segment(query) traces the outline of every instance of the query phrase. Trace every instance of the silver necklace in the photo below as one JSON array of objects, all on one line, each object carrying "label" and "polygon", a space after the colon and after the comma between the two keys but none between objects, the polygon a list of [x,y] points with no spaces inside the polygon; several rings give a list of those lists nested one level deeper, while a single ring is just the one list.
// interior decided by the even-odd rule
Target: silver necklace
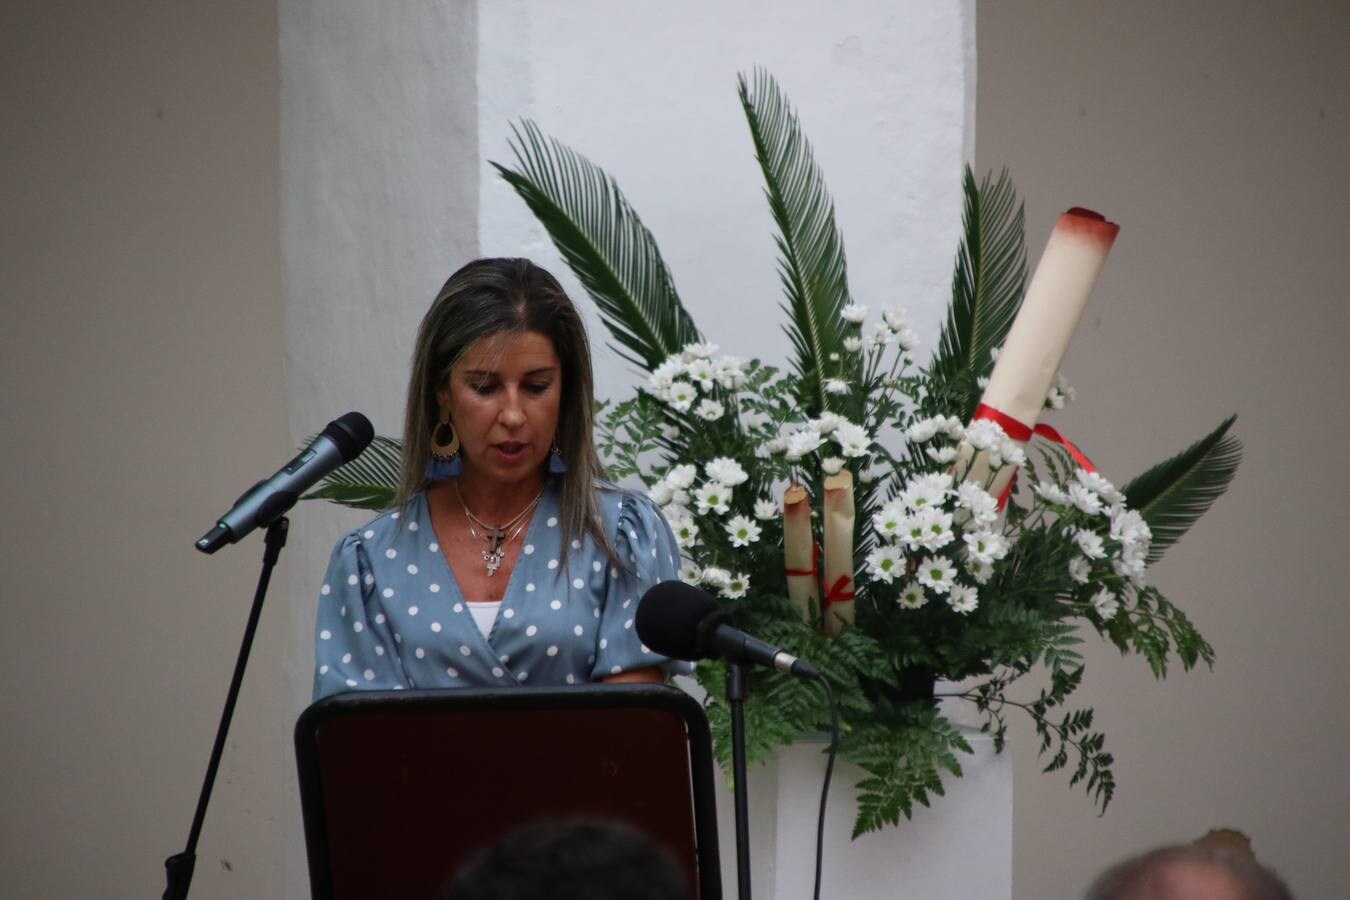
[{"label": "silver necklace", "polygon": [[[489,547],[482,552],[487,576],[493,576],[501,568],[505,547],[521,533],[528,523],[527,516],[535,507],[542,496],[543,488],[522,510],[506,522],[496,526],[490,525],[473,514],[464,501],[455,480],[453,484],[457,499],[463,509],[471,536],[486,541]],[[481,535],[475,525],[483,530]]]}]

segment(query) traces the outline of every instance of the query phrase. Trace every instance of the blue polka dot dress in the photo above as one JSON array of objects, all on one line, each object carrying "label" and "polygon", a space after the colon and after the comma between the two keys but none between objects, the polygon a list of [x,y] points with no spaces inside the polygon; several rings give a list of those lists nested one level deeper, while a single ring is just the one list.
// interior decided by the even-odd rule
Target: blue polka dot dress
[{"label": "blue polka dot dress", "polygon": [[670,662],[642,645],[633,628],[638,601],[650,586],[678,576],[679,554],[673,534],[658,509],[647,498],[606,484],[597,486],[597,501],[612,544],[625,566],[614,567],[588,535],[576,536],[564,556],[559,519],[559,491],[550,483],[534,512],[494,622],[486,638],[478,627],[439,546],[429,518],[424,493],[415,495],[402,513],[393,510],[345,536],[335,547],[320,593],[316,630],[315,699],[347,690],[579,684],[631,670]]}]

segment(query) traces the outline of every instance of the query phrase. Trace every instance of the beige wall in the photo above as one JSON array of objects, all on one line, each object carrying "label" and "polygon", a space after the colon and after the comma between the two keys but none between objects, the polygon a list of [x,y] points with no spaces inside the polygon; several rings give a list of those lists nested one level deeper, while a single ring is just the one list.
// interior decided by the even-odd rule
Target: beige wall
[{"label": "beige wall", "polygon": [[1035,3],[980,2],[977,155],[981,167],[1009,166],[1027,201],[1029,243],[1038,255],[1055,213],[1075,203],[1098,208],[1123,224],[1121,235],[1064,366],[1080,400],[1055,420],[1111,477],[1124,481],[1236,410],[1247,456],[1233,489],[1156,570],[1156,582],[1190,613],[1218,651],[1217,668],[1154,681],[1143,664],[1092,641],[1083,700],[1094,706],[1117,759],[1118,797],[1103,819],[1062,776],[1040,776],[1027,728],[1016,736],[1015,894],[1020,898],[1076,897],[1094,872],[1125,855],[1227,824],[1252,834],[1259,857],[1277,866],[1302,898],[1342,897],[1350,877],[1350,778],[1344,770],[1350,718],[1342,693],[1350,678],[1344,544],[1349,529],[1342,463],[1350,432],[1343,410],[1349,376],[1346,238],[1350,236],[1350,6],[1339,0],[1263,3],[1092,2],[1045,0]]},{"label": "beige wall", "polygon": [[[262,552],[257,541],[207,559],[190,545],[242,489],[286,459],[277,212],[278,126],[277,40],[275,0],[136,3],[6,2],[0,11],[0,398],[0,496],[7,526],[0,547],[0,893],[9,898],[145,898],[163,891],[162,859],[182,849]],[[280,877],[281,772],[289,760],[278,688],[285,610],[279,603],[266,611],[205,831],[192,897],[263,897]]]}]

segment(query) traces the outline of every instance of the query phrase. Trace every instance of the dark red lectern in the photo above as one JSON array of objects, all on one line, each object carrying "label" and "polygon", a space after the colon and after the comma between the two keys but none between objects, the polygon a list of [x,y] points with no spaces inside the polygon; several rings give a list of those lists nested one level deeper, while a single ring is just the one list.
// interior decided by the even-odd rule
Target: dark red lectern
[{"label": "dark red lectern", "polygon": [[312,894],[314,900],[435,900],[461,865],[508,833],[536,822],[581,819],[616,822],[635,828],[668,850],[687,872],[691,888],[701,900],[721,900],[710,738],[706,719],[698,703],[679,690],[661,685],[589,685],[573,688],[529,688],[347,693],[326,698],[306,709],[296,725],[296,744]]}]

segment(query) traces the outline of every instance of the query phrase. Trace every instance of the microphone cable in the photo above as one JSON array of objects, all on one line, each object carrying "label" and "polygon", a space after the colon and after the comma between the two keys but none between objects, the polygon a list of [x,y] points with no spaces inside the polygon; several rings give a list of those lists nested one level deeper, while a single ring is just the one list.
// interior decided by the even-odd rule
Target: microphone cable
[{"label": "microphone cable", "polygon": [[830,740],[827,765],[821,792],[817,833],[814,890],[813,894],[814,900],[819,900],[822,877],[823,849],[823,838],[826,819],[827,799],[839,741],[839,735],[837,705],[831,685],[823,674],[817,674],[814,678],[823,688],[827,696],[831,722]]}]

